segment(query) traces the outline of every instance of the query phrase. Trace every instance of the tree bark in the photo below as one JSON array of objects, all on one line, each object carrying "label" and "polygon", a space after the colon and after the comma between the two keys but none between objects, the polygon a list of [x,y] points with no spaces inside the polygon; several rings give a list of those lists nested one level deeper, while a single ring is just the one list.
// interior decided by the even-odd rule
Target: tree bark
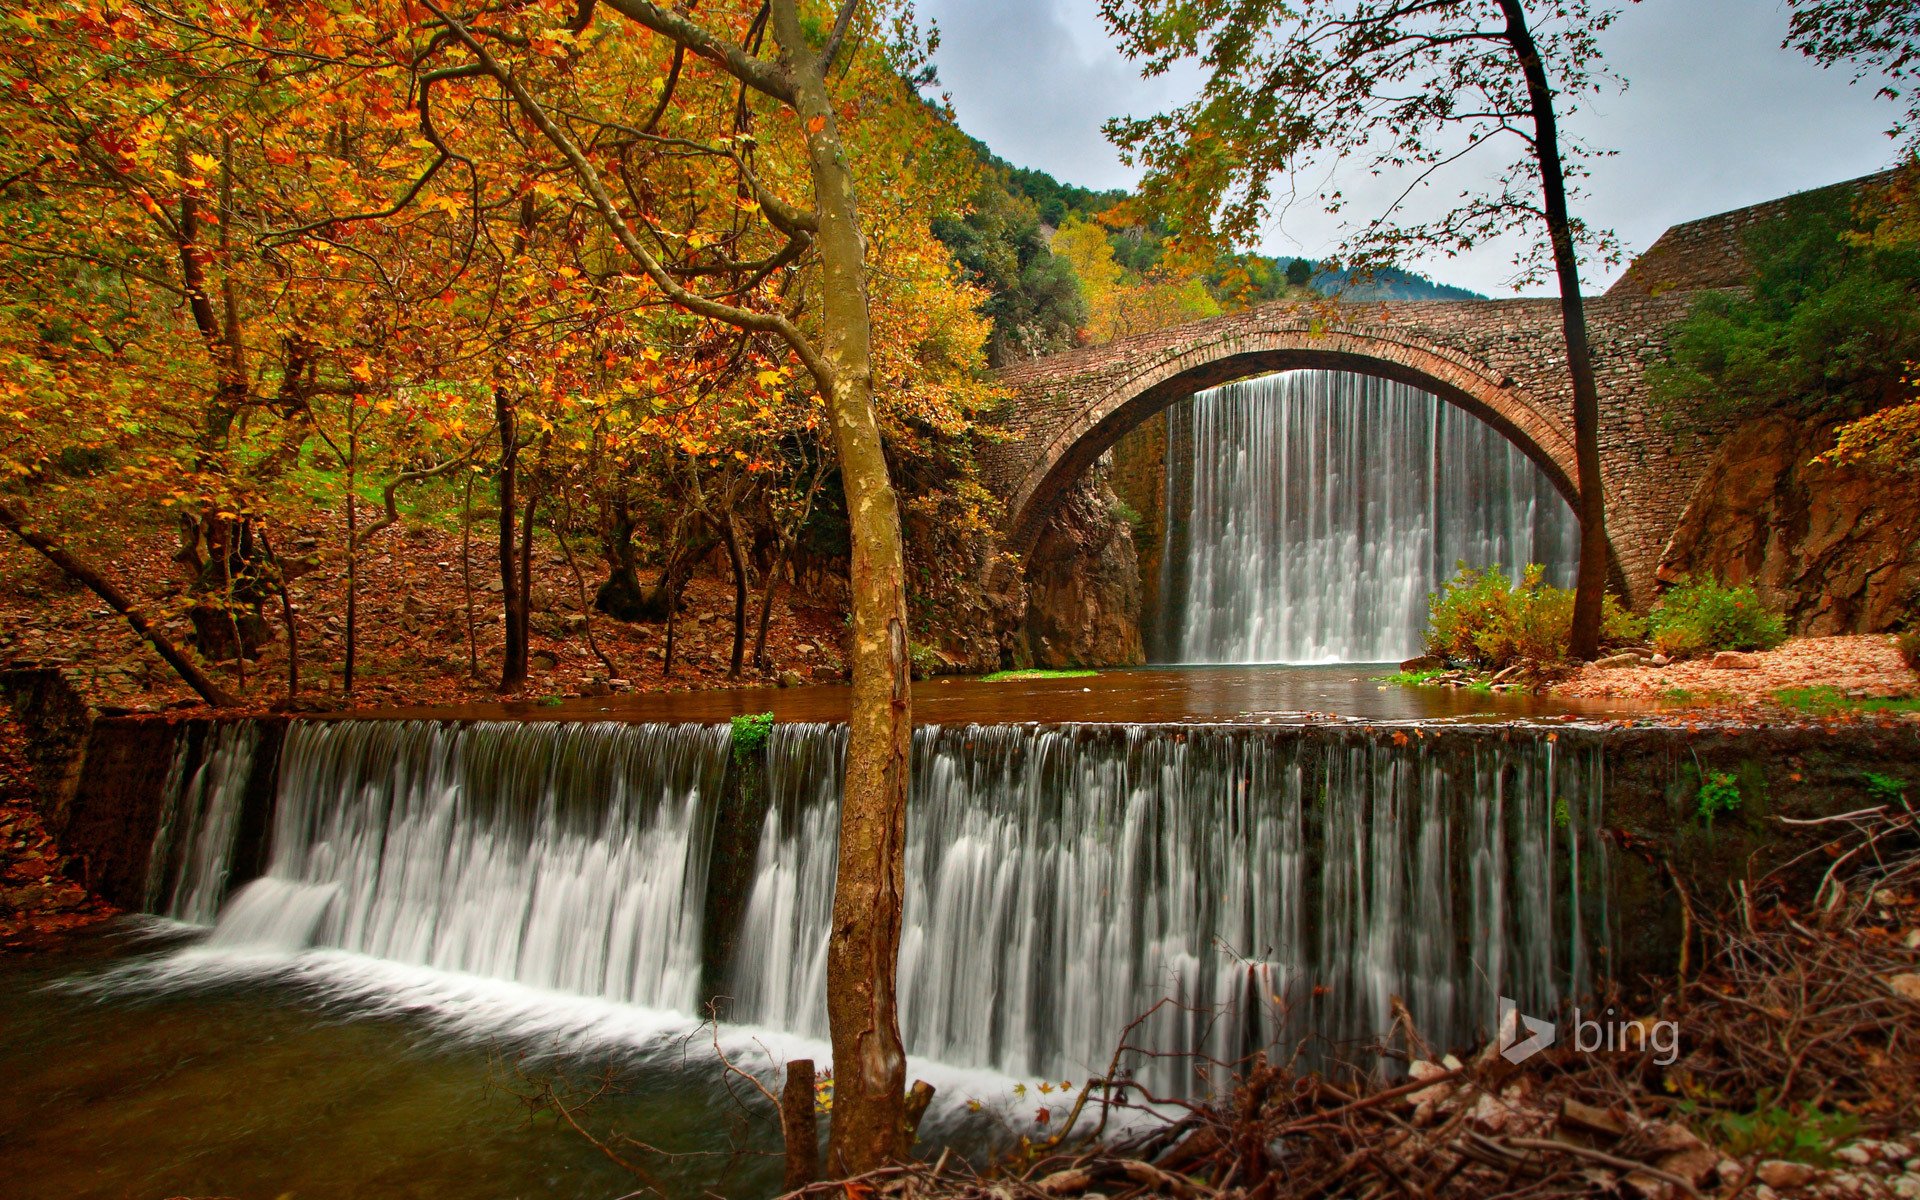
[{"label": "tree bark", "polygon": [[821,58],[804,40],[795,0],[772,0],[774,36],[791,64],[794,108],[804,128],[813,184],[822,277],[822,372],[817,373],[838,452],[851,535],[852,689],[836,883],[828,956],[827,1001],[835,1074],[835,1109],[828,1150],[828,1170],[838,1178],[856,1175],[906,1155],[905,1056],[898,1020],[896,990],[904,888],[904,842],[911,742],[910,675],[906,628],[906,573],[899,512],[873,407],[871,333],[864,254],[854,180],[843,148]]},{"label": "tree bark", "polygon": [[1598,654],[1608,571],[1608,547],[1605,529],[1605,503],[1599,451],[1599,405],[1559,146],[1553,97],[1545,65],[1528,26],[1522,0],[1498,0],[1507,23],[1505,35],[1525,76],[1536,133],[1534,143],[1542,180],[1544,206],[1554,257],[1572,390],[1581,537],[1569,656],[1588,661]]},{"label": "tree bark", "polygon": [[70,576],[85,586],[126,619],[135,632],[145,638],[182,679],[209,704],[215,707],[232,707],[237,700],[210,678],[142,613],[127,596],[89,564],[70,553],[59,542],[29,525],[23,516],[9,503],[0,500],[0,523]]},{"label": "tree bark", "polygon": [[749,598],[748,570],[736,521],[729,505],[728,511],[722,514],[720,523],[734,584],[734,617],[729,678],[737,679],[741,676],[744,664],[747,614]]},{"label": "tree bark", "polygon": [[499,568],[502,590],[504,645],[499,691],[510,692],[524,687],[527,679],[527,611],[524,597],[520,593],[516,560],[517,470],[518,448],[514,407],[503,386],[494,389],[495,412],[500,442],[500,456],[497,476],[499,540]]}]

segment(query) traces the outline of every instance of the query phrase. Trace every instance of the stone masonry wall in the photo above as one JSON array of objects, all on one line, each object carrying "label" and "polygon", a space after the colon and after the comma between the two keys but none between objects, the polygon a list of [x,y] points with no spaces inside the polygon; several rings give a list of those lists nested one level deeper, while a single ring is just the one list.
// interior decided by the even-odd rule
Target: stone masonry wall
[{"label": "stone masonry wall", "polygon": [[[1001,417],[1010,439],[983,449],[987,480],[1009,502],[1005,521],[1006,549],[1023,560],[1065,488],[1123,434],[1186,394],[1227,381],[1277,370],[1312,367],[1361,371],[1400,379],[1434,392],[1488,420],[1530,454],[1571,498],[1575,476],[1570,396],[1559,303],[1551,299],[1346,305],[1272,305],[1012,366],[999,377],[1014,392]],[[1662,550],[1710,456],[1712,438],[1679,447],[1652,410],[1644,370],[1664,349],[1666,332],[1690,307],[1685,295],[1601,297],[1586,302],[1601,398],[1602,476],[1609,503],[1609,529],[1619,581],[1637,605],[1651,600]]]}]

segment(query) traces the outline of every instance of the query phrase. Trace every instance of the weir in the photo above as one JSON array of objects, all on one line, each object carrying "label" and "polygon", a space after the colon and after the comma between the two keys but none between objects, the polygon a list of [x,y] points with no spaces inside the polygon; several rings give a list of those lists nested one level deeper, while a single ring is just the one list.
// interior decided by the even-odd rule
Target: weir
[{"label": "weir", "polygon": [[1176,663],[1396,662],[1419,652],[1429,596],[1459,565],[1505,567],[1516,579],[1527,564],[1541,564],[1548,582],[1570,587],[1578,542],[1576,516],[1542,470],[1499,432],[1472,414],[1408,384],[1345,371],[1299,370],[1226,384],[1168,408],[1166,515],[1162,548],[1160,622],[1148,640],[1158,661]]},{"label": "weir", "polygon": [[[1031,1079],[1102,1074],[1126,1030],[1132,1045],[1232,1061],[1257,1048],[1349,1053],[1389,1028],[1396,996],[1435,1043],[1462,1046],[1489,1032],[1501,994],[1539,1012],[1583,991],[1612,942],[1599,742],[1575,729],[1497,727],[1433,735],[1332,726],[959,725],[917,730],[900,981],[903,1031],[912,1054]],[[844,725],[778,723],[763,750],[736,760],[725,725],[297,720],[286,730],[261,877],[228,885],[233,865],[211,849],[240,843],[212,832],[242,826],[260,739],[247,721],[216,726],[174,774],[151,861],[177,865],[156,911],[200,924],[225,900],[203,950],[289,958],[322,948],[694,1015],[713,997],[725,1020],[824,1038],[824,987]],[[1189,1063],[1135,1056],[1134,1069],[1164,1090],[1192,1086]]]}]

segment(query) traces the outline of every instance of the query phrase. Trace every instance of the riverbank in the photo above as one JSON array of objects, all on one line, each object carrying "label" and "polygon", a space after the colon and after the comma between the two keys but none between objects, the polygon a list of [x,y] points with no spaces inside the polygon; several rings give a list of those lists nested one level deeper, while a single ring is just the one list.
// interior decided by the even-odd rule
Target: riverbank
[{"label": "riverbank", "polygon": [[[1899,713],[1904,706],[1873,703],[1920,698],[1920,675],[1905,664],[1889,634],[1793,638],[1771,651],[1721,654],[1657,665],[1652,658],[1624,654],[1583,666],[1548,689],[1554,697],[1593,701],[1665,702],[1671,704],[1785,708],[1818,715],[1853,710],[1880,710]],[[1905,714],[1920,717],[1920,699]]]}]

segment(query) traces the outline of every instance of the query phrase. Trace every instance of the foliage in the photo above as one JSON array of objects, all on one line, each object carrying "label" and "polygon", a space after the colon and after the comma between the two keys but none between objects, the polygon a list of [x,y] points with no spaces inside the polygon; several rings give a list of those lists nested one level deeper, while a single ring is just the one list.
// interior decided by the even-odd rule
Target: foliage
[{"label": "foliage", "polygon": [[1920,354],[1920,245],[1878,246],[1866,238],[1871,218],[1848,189],[1828,189],[1796,199],[1782,218],[1759,226],[1746,236],[1746,252],[1755,272],[1748,292],[1712,292],[1702,296],[1670,338],[1670,360],[1655,365],[1648,374],[1655,397],[1681,419],[1692,421],[1774,412],[1812,417],[1856,415],[1898,399],[1907,364]]},{"label": "foliage", "polygon": [[1722,650],[1767,650],[1786,640],[1787,632],[1782,616],[1768,608],[1750,585],[1726,586],[1710,574],[1702,578],[1685,578],[1665,593],[1648,617],[1655,649],[1671,657],[1682,658]]},{"label": "foliage", "polygon": [[1420,686],[1449,673],[1444,667],[1435,669],[1415,671],[1399,671],[1380,677],[1382,682],[1404,686]]},{"label": "foliage", "polygon": [[1696,797],[1696,814],[1710,826],[1716,816],[1737,812],[1743,801],[1737,778],[1731,773],[1715,772],[1702,781]]},{"label": "foliage", "polygon": [[[1496,672],[1515,665],[1546,666],[1564,661],[1573,615],[1573,592],[1545,584],[1541,566],[1528,565],[1516,583],[1498,565],[1475,569],[1461,563],[1455,576],[1429,598],[1429,621],[1426,636],[1426,652],[1450,663],[1465,663]],[[1602,641],[1612,645],[1634,640],[1645,633],[1642,623],[1610,596],[1606,598]]]},{"label": "foliage", "polygon": [[1834,446],[1818,457],[1815,461],[1839,465],[1863,466],[1910,475],[1920,472],[1920,398],[1910,398],[1898,404],[1873,412],[1842,425],[1836,430]]},{"label": "foliage", "polygon": [[1896,636],[1895,642],[1897,651],[1909,669],[1920,671],[1920,630],[1909,630]]},{"label": "foliage", "polygon": [[736,715],[731,719],[731,749],[735,761],[745,764],[762,751],[771,735],[775,720],[773,712]]},{"label": "foliage", "polygon": [[1852,65],[1855,82],[1872,78],[1878,94],[1897,102],[1905,100],[1905,112],[1887,134],[1901,141],[1909,153],[1920,149],[1920,96],[1908,82],[1920,64],[1920,13],[1909,3],[1884,0],[1788,0],[1792,16],[1787,44],[1829,68],[1844,63]]},{"label": "foliage", "polygon": [[1833,1165],[1832,1150],[1856,1137],[1862,1125],[1858,1118],[1849,1114],[1823,1111],[1810,1100],[1793,1107],[1770,1104],[1745,1112],[1713,1112],[1707,1123],[1714,1139],[1729,1155],[1746,1160],[1783,1159],[1819,1166]]},{"label": "foliage", "polygon": [[[1144,167],[1141,205],[1164,220],[1178,239],[1246,244],[1294,197],[1277,189],[1336,163],[1395,179],[1412,195],[1443,170],[1471,156],[1492,182],[1465,192],[1444,213],[1428,222],[1402,218],[1395,207],[1353,225],[1337,256],[1340,266],[1367,273],[1423,249],[1455,254],[1519,229],[1526,232],[1518,263],[1522,280],[1537,279],[1550,255],[1528,90],[1498,7],[1488,4],[1405,5],[1394,0],[1350,0],[1303,8],[1282,0],[1223,6],[1200,0],[1102,0],[1101,10],[1125,50],[1153,76],[1195,59],[1208,71],[1200,97],[1163,115],[1112,120],[1106,128],[1127,162]],[[1598,66],[1598,37],[1617,16],[1611,8],[1576,0],[1530,14],[1534,38],[1562,120],[1609,81]],[[1615,240],[1573,223],[1574,242],[1613,255]],[[1578,179],[1586,151],[1571,144],[1564,155],[1564,177]],[[1317,198],[1328,212],[1342,213],[1349,198],[1331,188]]]}]

